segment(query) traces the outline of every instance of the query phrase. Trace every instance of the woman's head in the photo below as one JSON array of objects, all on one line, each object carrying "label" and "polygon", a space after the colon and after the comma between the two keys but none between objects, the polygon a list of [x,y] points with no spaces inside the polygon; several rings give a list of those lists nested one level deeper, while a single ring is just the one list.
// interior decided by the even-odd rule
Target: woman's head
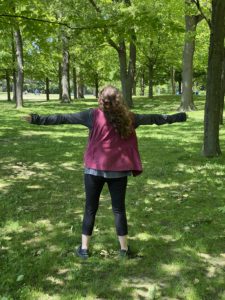
[{"label": "woman's head", "polygon": [[105,111],[106,110],[110,110],[111,108],[123,103],[122,96],[119,90],[115,87],[111,85],[108,85],[101,90],[99,94],[99,98],[98,100],[100,108]]},{"label": "woman's head", "polygon": [[100,109],[104,112],[106,117],[111,124],[119,134],[122,138],[128,138],[132,133],[134,129],[133,128],[133,121],[132,114],[124,103],[123,100],[122,96],[120,92],[116,87],[109,85],[102,89],[99,95],[99,99],[98,100]]}]

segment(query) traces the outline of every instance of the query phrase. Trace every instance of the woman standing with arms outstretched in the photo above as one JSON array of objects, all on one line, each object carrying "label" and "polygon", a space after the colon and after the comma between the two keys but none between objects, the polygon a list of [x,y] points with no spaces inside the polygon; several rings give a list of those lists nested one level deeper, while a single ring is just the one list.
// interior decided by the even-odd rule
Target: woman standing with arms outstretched
[{"label": "woman standing with arms outstretched", "polygon": [[83,258],[89,258],[89,243],[93,230],[101,192],[105,183],[107,183],[111,198],[113,211],[115,219],[115,224],[120,246],[120,256],[129,256],[129,249],[127,240],[128,230],[125,203],[125,197],[127,185],[127,178],[131,175],[136,176],[142,173],[142,166],[138,148],[138,144],[135,129],[141,125],[150,125],[155,124],[160,125],[186,121],[187,117],[185,113],[179,113],[172,115],[148,114],[137,114],[130,112],[124,103],[121,94],[118,89],[110,85],[102,89],[99,95],[98,104],[98,108],[86,110],[78,113],[41,116],[34,113],[24,118],[32,124],[43,125],[74,124],[81,124],[89,128],[89,137],[86,151],[84,157],[84,182],[86,198],[84,215],[83,219],[81,244],[76,250],[76,254]]}]

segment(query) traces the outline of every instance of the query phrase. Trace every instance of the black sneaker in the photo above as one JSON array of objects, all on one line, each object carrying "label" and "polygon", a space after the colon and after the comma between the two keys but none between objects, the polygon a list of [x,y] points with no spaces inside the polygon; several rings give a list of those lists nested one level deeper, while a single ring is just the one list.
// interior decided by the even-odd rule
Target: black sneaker
[{"label": "black sneaker", "polygon": [[76,250],[76,252],[77,256],[82,257],[80,258],[87,259],[89,256],[89,251],[86,249],[82,249],[80,245]]},{"label": "black sneaker", "polygon": [[120,252],[120,257],[123,258],[129,258],[131,256],[131,252],[129,247],[129,245],[127,250],[121,249]]},{"label": "black sneaker", "polygon": [[130,249],[129,245],[127,250],[120,250],[120,258],[125,259],[135,259],[142,258],[143,256]]}]

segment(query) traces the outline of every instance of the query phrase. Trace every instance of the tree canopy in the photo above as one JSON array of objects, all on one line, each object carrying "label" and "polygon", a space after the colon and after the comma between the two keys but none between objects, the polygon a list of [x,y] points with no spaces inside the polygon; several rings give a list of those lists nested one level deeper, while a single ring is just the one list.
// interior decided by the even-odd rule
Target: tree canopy
[{"label": "tree canopy", "polygon": [[[211,13],[220,4],[220,0],[162,0],[158,1],[150,0],[67,0],[63,1],[56,0],[42,1],[32,0],[10,0],[0,2],[0,41],[1,45],[0,58],[0,74],[2,79],[6,78],[8,93],[8,100],[11,100],[10,95],[11,85],[13,90],[13,98],[16,99],[17,107],[23,106],[23,92],[36,84],[44,90],[49,98],[49,90],[59,93],[60,100],[66,102],[71,101],[71,86],[73,85],[74,98],[84,96],[84,88],[92,89],[96,96],[100,87],[110,82],[114,83],[122,89],[124,99],[128,106],[133,107],[132,94],[148,95],[151,99],[160,85],[166,84],[168,92],[177,93],[182,93],[181,102],[179,109],[185,111],[195,109],[192,93],[207,88],[207,70],[210,70],[208,62],[209,37],[213,25]],[[222,124],[223,98],[221,95],[220,108],[220,121]],[[221,26],[219,21],[216,26]],[[224,18],[220,15],[216,18]]]}]

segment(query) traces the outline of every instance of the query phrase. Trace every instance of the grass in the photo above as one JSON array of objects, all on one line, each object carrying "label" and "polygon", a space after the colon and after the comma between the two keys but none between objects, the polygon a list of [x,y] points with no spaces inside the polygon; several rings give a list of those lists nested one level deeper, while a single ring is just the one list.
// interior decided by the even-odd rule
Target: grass
[{"label": "grass", "polygon": [[[73,254],[74,249],[80,242],[81,223],[84,204],[83,177],[83,154],[87,140],[88,130],[81,126],[37,126],[28,124],[20,120],[21,116],[30,112],[36,112],[42,114],[73,112],[96,106],[95,99],[87,99],[62,106],[57,100],[45,101],[41,96],[26,99],[24,109],[16,110],[13,103],[0,100],[0,117],[1,121],[0,136],[0,165],[1,169],[0,184],[1,189],[0,214],[0,300],[31,300],[116,299],[175,299],[200,300],[225,299],[225,278],[224,274],[225,262],[225,219],[224,198],[225,160],[224,156],[212,159],[207,159],[201,156],[203,133],[203,117],[204,97],[196,97],[197,112],[190,112],[188,122],[159,126],[142,126],[137,131],[144,172],[141,176],[129,179],[127,195],[127,213],[129,225],[129,244],[139,254],[138,258],[125,261],[119,260],[117,253],[118,247],[108,191],[104,189],[102,196],[91,246],[92,257],[86,261],[82,261]],[[175,113],[181,99],[177,96],[162,96],[151,100],[144,98],[134,98],[135,111],[139,113]],[[225,151],[225,129],[221,126],[221,150]]]}]

